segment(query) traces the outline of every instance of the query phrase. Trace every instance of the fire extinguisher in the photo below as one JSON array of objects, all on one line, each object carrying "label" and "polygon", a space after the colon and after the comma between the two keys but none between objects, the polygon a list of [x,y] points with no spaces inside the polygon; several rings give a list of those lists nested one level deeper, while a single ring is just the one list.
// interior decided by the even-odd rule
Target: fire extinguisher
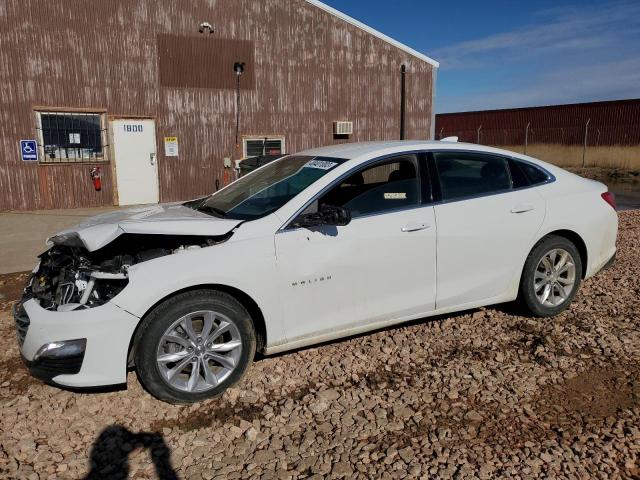
[{"label": "fire extinguisher", "polygon": [[101,191],[102,186],[101,183],[101,167],[97,166],[95,166],[91,168],[90,172],[90,176],[93,183],[93,185],[96,191]]}]

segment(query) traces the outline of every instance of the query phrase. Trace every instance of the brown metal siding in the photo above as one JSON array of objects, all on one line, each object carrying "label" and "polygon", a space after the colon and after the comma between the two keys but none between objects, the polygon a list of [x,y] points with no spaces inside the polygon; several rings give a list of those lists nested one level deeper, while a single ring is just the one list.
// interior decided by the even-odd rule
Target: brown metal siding
[{"label": "brown metal siding", "polygon": [[458,135],[462,141],[477,142],[477,129],[481,126],[481,143],[496,145],[511,145],[524,143],[526,124],[530,123],[531,141],[547,143],[580,144],[584,141],[584,131],[586,123],[589,119],[590,143],[597,141],[600,145],[612,145],[616,144],[629,145],[640,144],[640,99],[625,100],[526,108],[440,114],[436,115],[436,137]]},{"label": "brown metal siding", "polygon": [[[223,179],[222,159],[226,156],[235,157],[235,91],[227,88],[180,88],[160,86],[157,35],[191,36],[200,44],[209,39],[214,51],[222,40],[254,42],[254,87],[242,91],[241,135],[277,134],[285,136],[287,152],[338,142],[332,135],[332,121],[353,120],[355,132],[348,142],[399,138],[400,64],[407,64],[407,138],[429,138],[431,124],[432,66],[302,0],[205,0],[182,2],[167,0],[61,0],[54,2],[6,0],[0,4],[0,128],[0,210],[108,205],[113,202],[110,165],[103,165],[103,191],[95,193],[88,178],[90,165],[40,166],[19,161],[18,139],[35,138],[34,105],[61,107],[103,108],[111,115],[149,116],[156,118],[160,180],[160,199],[166,201],[185,199],[212,191],[216,179]],[[166,135],[180,138],[180,158],[165,158],[161,141]],[[208,21],[217,29],[212,36],[200,36],[196,31],[202,21]],[[221,64],[208,70],[211,75],[226,75]]]},{"label": "brown metal siding", "polygon": [[243,89],[255,89],[254,60],[254,43],[249,41],[173,35],[162,34],[157,36],[159,72],[160,85],[164,87],[193,88],[226,89],[236,88],[237,75],[231,67],[236,63],[245,63],[239,87]]}]

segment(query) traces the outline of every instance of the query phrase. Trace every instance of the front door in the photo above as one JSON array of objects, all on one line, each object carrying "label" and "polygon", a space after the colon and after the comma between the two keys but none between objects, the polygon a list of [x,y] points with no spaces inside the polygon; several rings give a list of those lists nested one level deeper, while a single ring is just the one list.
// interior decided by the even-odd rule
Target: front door
[{"label": "front door", "polygon": [[416,158],[412,154],[375,164],[348,177],[311,205],[308,209],[317,209],[323,204],[346,207],[351,211],[353,218],[347,226],[288,229],[276,234],[277,277],[278,291],[283,292],[281,300],[288,342],[304,341],[305,337],[328,336],[351,329],[364,330],[370,325],[419,315],[435,309],[436,229],[433,205],[422,205]]},{"label": "front door", "polygon": [[111,123],[112,140],[115,165],[118,205],[132,205],[156,203],[159,201],[159,189],[156,144],[155,123],[154,119],[113,119]]}]

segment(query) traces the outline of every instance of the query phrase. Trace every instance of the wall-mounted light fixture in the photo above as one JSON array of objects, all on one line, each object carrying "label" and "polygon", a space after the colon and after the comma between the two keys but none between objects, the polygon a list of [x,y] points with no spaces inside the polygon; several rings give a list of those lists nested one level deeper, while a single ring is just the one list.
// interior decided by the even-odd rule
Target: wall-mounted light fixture
[{"label": "wall-mounted light fixture", "polygon": [[245,67],[245,63],[243,62],[236,62],[234,65],[234,70],[236,74],[236,75],[241,76],[244,71]]}]

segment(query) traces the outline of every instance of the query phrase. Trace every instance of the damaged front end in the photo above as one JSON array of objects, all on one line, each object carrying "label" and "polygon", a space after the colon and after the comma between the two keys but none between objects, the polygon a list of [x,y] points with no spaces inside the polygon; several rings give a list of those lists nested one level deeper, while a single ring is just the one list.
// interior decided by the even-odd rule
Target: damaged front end
[{"label": "damaged front end", "polygon": [[109,244],[95,251],[87,250],[80,239],[72,235],[51,238],[53,246],[40,256],[39,266],[35,269],[25,291],[26,296],[36,299],[42,308],[54,311],[70,311],[96,307],[107,303],[125,288],[129,279],[128,271],[131,266],[165,256],[182,253],[215,245],[225,241],[233,234],[230,232],[226,235],[214,237],[132,234],[123,234]]}]

